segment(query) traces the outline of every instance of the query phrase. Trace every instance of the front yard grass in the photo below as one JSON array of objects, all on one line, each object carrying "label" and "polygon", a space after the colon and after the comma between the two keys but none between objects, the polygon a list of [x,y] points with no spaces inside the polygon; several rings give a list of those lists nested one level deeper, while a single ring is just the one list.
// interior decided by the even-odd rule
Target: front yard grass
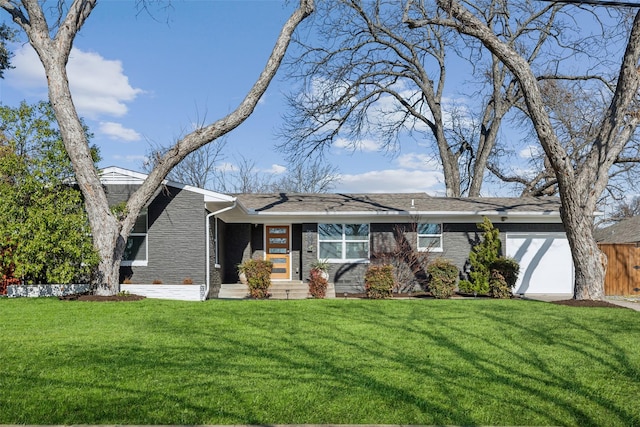
[{"label": "front yard grass", "polygon": [[315,423],[354,424],[523,425],[640,425],[640,313],[629,310],[605,308],[577,308],[523,300],[393,300],[211,301],[196,303],[150,300],[106,303],[33,299],[0,299],[0,424],[292,424]]}]

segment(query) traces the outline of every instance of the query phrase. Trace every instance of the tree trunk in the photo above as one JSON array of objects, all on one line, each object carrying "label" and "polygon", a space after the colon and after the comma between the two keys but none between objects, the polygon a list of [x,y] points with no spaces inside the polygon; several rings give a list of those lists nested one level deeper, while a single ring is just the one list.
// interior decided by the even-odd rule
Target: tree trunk
[{"label": "tree trunk", "polygon": [[600,251],[594,238],[592,230],[593,224],[592,212],[587,212],[574,202],[580,199],[575,191],[563,191],[561,215],[571,250],[574,267],[574,298],[580,300],[604,300],[604,281],[606,269],[606,256]]},{"label": "tree trunk", "polygon": [[115,295],[119,290],[119,279],[120,263],[126,242],[126,238],[119,233],[119,225],[113,216],[108,216],[113,220],[107,220],[104,226],[97,228],[93,228],[93,241],[94,247],[98,252],[100,257],[100,261],[97,267],[96,275],[91,286],[95,295]]},{"label": "tree trunk", "polygon": [[[622,138],[615,138],[615,131],[592,144],[590,157],[609,160],[596,163],[597,171],[591,171],[599,177],[596,181],[577,178],[575,168],[555,132],[540,93],[538,83],[528,63],[514,49],[503,42],[484,24],[467,9],[455,0],[437,0],[439,5],[461,24],[454,26],[461,32],[477,38],[512,71],[520,84],[528,111],[539,140],[556,175],[561,199],[561,215],[572,253],[575,270],[574,299],[603,299],[606,262],[592,235],[593,218],[595,203],[606,183],[608,170],[613,160],[622,149],[627,141]],[[638,12],[624,59],[618,82],[616,95],[612,101],[610,116],[605,117],[605,124],[613,123],[610,128],[615,129],[624,128],[618,121],[624,123],[631,104],[630,99],[634,99],[638,88],[638,79],[636,67],[640,46],[640,14]],[[635,124],[631,121],[630,125],[635,129]]]}]

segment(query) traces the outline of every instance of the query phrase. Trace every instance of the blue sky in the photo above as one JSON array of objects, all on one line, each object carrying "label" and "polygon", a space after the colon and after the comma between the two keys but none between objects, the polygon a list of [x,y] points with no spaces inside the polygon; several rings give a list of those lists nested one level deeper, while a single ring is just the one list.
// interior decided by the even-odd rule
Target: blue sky
[{"label": "blue sky", "polygon": [[[296,1],[218,1],[174,0],[169,10],[154,9],[152,17],[144,12],[137,13],[133,0],[102,0],[92,13],[75,42],[68,69],[75,105],[95,136],[93,142],[100,147],[103,159],[100,166],[113,165],[140,171],[141,165],[151,146],[171,144],[177,138],[193,129],[194,123],[209,123],[231,112],[245,95],[261,71],[282,26],[294,8]],[[412,138],[402,143],[402,151],[393,157],[381,154],[375,141],[364,141],[360,151],[353,153],[336,144],[327,158],[338,167],[342,177],[334,191],[353,192],[427,192],[433,195],[442,194],[444,188],[440,168]],[[280,72],[250,118],[227,136],[225,159],[232,167],[241,155],[254,162],[260,171],[277,174],[286,171],[287,159],[275,150],[276,134],[284,108],[283,95],[294,83],[284,80],[284,72]],[[0,80],[0,103],[13,107],[23,100],[34,102],[47,98],[46,83],[41,65],[27,43],[14,46],[13,70],[6,72],[4,81]],[[523,158],[527,158],[528,147],[522,147]]]},{"label": "blue sky", "polygon": [[[76,39],[68,69],[75,105],[94,134],[93,142],[100,147],[103,159],[100,166],[114,165],[140,171],[141,164],[151,145],[167,145],[193,128],[193,123],[214,121],[234,109],[252,85],[262,69],[283,24],[293,10],[296,2],[266,1],[174,1],[171,10],[153,10],[154,18],[143,12],[137,13],[134,1],[105,0],[99,3]],[[440,168],[412,143],[407,143],[399,154],[393,158],[377,153],[375,143],[371,141],[355,154],[336,146],[328,158],[340,169],[341,181],[334,190],[347,192],[424,191],[434,194],[443,190]],[[276,134],[284,108],[283,95],[293,83],[283,80],[284,73],[280,72],[250,118],[228,136],[224,161],[233,164],[241,155],[255,162],[262,172],[284,173],[288,160],[275,150]],[[5,73],[5,79],[0,82],[0,103],[13,107],[23,100],[34,102],[47,98],[46,81],[40,64],[28,43],[14,46],[14,69]]]}]

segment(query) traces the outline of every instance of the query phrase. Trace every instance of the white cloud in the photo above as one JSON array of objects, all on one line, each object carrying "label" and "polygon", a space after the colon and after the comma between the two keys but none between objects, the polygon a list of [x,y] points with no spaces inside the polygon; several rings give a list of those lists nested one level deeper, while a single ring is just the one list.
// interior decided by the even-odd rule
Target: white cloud
[{"label": "white cloud", "polygon": [[135,130],[123,127],[122,124],[113,122],[100,122],[99,127],[100,132],[106,135],[111,139],[120,140],[128,142],[137,141],[142,139],[141,135]]},{"label": "white cloud", "polygon": [[215,166],[215,170],[222,172],[235,172],[239,170],[239,168],[235,165],[229,162],[223,162]]},{"label": "white cloud", "polygon": [[391,193],[424,192],[435,195],[444,193],[444,178],[441,165],[434,157],[421,153],[406,153],[393,160],[394,168],[370,171],[354,174],[341,174],[335,189],[340,192],[367,193],[380,193],[387,192]]},{"label": "white cloud", "polygon": [[[121,117],[128,112],[126,103],[133,101],[143,91],[130,85],[127,77],[124,73],[121,61],[117,60],[108,60],[96,53],[83,51],[73,47],[67,68],[74,103],[80,115],[95,119],[102,115]],[[14,51],[12,62],[16,69],[8,70],[6,81],[13,86],[32,91],[45,98],[47,91],[47,84],[44,69],[34,50],[28,45],[23,45]]]},{"label": "white cloud", "polygon": [[395,164],[399,166],[404,169],[431,170],[441,170],[442,168],[438,160],[433,156],[421,153],[408,153],[400,156],[395,160]]},{"label": "white cloud", "polygon": [[537,145],[528,145],[520,150],[519,155],[520,158],[525,159],[529,159],[541,156],[543,154],[543,150],[541,146]]},{"label": "white cloud", "polygon": [[12,64],[15,68],[6,71],[6,82],[10,85],[24,89],[37,89],[46,95],[47,91],[46,78],[43,67],[37,55],[30,45],[24,45],[13,50],[14,55],[11,60]]},{"label": "white cloud", "polygon": [[351,150],[358,150],[364,152],[374,152],[378,151],[381,147],[380,143],[370,139],[361,140],[355,141],[351,141],[347,139],[343,138],[339,138],[333,143],[333,147],[340,149]]},{"label": "white cloud", "polygon": [[283,166],[276,164],[272,164],[271,168],[267,170],[265,170],[265,172],[275,174],[282,174],[286,172],[287,170],[287,168]]},{"label": "white cloud", "polygon": [[143,163],[147,161],[149,159],[144,155],[113,155],[112,158],[113,160],[129,163]]},{"label": "white cloud", "polygon": [[347,174],[340,176],[340,181],[336,189],[339,192],[364,193],[382,193],[425,192],[435,194],[443,190],[442,185],[443,176],[440,171],[417,170],[392,169],[388,170],[373,171],[360,174],[351,175]]}]

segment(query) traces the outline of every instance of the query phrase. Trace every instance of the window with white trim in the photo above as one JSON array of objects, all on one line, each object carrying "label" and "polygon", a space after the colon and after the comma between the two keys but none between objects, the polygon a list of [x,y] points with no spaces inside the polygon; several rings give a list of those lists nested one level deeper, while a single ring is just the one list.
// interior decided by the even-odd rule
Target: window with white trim
[{"label": "window with white trim", "polygon": [[318,224],[319,255],[318,259],[325,259],[331,262],[360,262],[369,260],[369,224]]},{"label": "window with white trim", "polygon": [[436,223],[417,223],[418,245],[418,251],[442,251],[442,224]]},{"label": "window with white trim", "polygon": [[121,262],[121,266],[146,266],[148,260],[147,256],[148,252],[147,233],[148,229],[147,214],[147,210],[145,207],[141,212],[137,218],[135,223],[128,238]]}]

